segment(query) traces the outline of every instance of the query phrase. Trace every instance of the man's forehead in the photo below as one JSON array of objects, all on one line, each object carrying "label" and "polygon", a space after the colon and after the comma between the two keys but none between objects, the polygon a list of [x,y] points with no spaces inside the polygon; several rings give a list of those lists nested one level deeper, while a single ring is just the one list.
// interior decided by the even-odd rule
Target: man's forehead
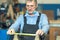
[{"label": "man's forehead", "polygon": [[25,0],[28,1],[34,1],[32,0]]},{"label": "man's forehead", "polygon": [[26,4],[35,4],[35,2],[33,1],[27,1]]},{"label": "man's forehead", "polygon": [[35,1],[33,0],[25,0],[28,1]]}]

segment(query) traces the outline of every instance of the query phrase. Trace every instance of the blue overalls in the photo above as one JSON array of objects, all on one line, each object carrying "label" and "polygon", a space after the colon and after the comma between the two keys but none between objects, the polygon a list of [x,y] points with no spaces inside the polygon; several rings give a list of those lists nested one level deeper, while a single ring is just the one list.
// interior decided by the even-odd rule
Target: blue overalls
[{"label": "blue overalls", "polygon": [[[27,24],[27,21],[25,15],[24,18],[24,25],[22,33],[23,32],[24,33],[35,34],[36,32],[39,28],[38,26],[40,18],[41,14],[40,12],[39,14],[40,16],[38,16],[37,20],[35,25]],[[19,40],[34,40],[36,38],[32,36],[21,36],[21,39]],[[42,40],[44,39],[40,37],[41,40]]]}]

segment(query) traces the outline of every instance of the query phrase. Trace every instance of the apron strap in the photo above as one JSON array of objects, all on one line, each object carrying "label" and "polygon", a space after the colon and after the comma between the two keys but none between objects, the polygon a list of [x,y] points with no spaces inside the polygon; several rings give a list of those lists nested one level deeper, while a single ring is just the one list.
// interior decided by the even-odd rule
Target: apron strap
[{"label": "apron strap", "polygon": [[25,22],[27,21],[24,13],[24,24],[28,24]]},{"label": "apron strap", "polygon": [[40,20],[41,14],[40,12],[39,15],[37,19],[36,25],[38,25]]}]

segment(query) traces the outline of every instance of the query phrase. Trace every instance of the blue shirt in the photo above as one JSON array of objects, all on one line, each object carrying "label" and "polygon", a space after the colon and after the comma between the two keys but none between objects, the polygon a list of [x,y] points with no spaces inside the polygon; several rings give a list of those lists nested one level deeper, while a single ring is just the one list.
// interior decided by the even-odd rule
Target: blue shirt
[{"label": "blue shirt", "polygon": [[[39,25],[38,23],[39,29],[43,30],[46,34],[47,33],[49,29],[49,25],[47,16],[45,14],[41,13],[40,20]],[[17,19],[14,24],[11,25],[10,29],[14,29],[16,32],[20,26],[20,32],[22,32],[24,24],[24,19],[23,15],[20,15]],[[34,15],[32,16],[27,13],[25,15],[27,19],[27,24],[35,25],[38,17],[39,16],[39,12],[36,11]],[[41,28],[42,26],[42,29]]]}]

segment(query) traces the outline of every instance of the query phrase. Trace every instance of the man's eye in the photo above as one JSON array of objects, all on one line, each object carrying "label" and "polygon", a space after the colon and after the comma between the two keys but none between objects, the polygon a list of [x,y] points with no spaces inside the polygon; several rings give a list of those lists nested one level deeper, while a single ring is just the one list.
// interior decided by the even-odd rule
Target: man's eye
[{"label": "man's eye", "polygon": [[29,7],[29,5],[26,6]]},{"label": "man's eye", "polygon": [[32,7],[35,5],[27,5],[28,8],[29,6]]},{"label": "man's eye", "polygon": [[31,5],[32,8],[34,5]]}]

